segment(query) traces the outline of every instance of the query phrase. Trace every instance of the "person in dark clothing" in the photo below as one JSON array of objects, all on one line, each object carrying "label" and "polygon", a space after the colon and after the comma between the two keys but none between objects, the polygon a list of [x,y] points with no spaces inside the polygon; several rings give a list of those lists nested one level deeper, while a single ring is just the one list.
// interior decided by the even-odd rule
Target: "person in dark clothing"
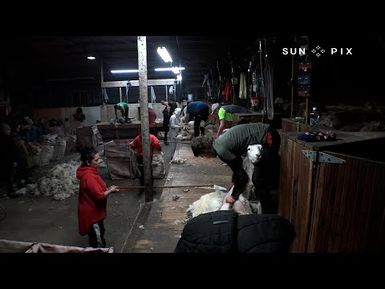
[{"label": "person in dark clothing", "polygon": [[17,124],[12,128],[11,133],[12,139],[16,146],[16,164],[15,169],[14,180],[18,185],[20,187],[24,186],[24,184],[30,182],[31,172],[31,148],[23,135],[22,126],[21,124]]},{"label": "person in dark clothing", "polygon": [[[252,123],[250,124],[243,124],[232,127],[228,131],[221,135],[216,139],[204,137],[197,137],[192,139],[191,147],[195,156],[212,157],[217,156],[230,167],[233,173],[232,178],[234,186],[232,194],[226,198],[226,202],[233,204],[244,190],[249,178],[242,165],[243,161],[242,155],[246,153],[248,145],[259,144],[263,144],[263,156],[268,159],[273,155],[278,155],[280,143],[280,137],[277,131],[268,124],[260,123]],[[261,182],[253,185],[261,186]]]},{"label": "person in dark clothing", "polygon": [[163,115],[163,122],[164,140],[164,144],[166,145],[170,144],[168,142],[168,138],[169,127],[169,123],[171,115],[172,115],[170,111],[170,107],[168,103],[166,102],[162,102],[165,106],[164,110],[162,111]]},{"label": "person in dark clothing", "polygon": [[78,107],[75,114],[73,114],[73,118],[77,120],[78,121],[83,122],[85,119],[85,115],[82,110],[82,108]]},{"label": "person in dark clothing", "polygon": [[208,118],[210,109],[208,104],[202,101],[192,101],[187,105],[186,110],[186,119],[185,117],[186,122],[191,121],[189,120],[194,120],[194,137],[205,134],[205,130],[204,126],[201,125],[201,121],[207,122]]},{"label": "person in dark clothing", "polygon": [[177,105],[175,102],[169,101],[161,101],[162,104],[166,106],[165,107],[162,113],[163,113],[163,130],[165,134],[164,139],[165,146],[169,144],[168,139],[168,134],[170,126],[170,118],[177,107]]},{"label": "person in dark clothing", "polygon": [[17,152],[16,145],[11,135],[11,129],[8,124],[1,124],[0,141],[0,152],[1,156],[0,157],[1,161],[0,172],[0,176],[2,180],[5,184],[7,189],[7,193],[8,197],[12,198],[16,198],[15,190],[13,186],[14,177],[15,173],[15,168],[17,165]]},{"label": "person in dark clothing", "polygon": [[77,168],[76,175],[79,180],[78,214],[79,228],[79,232],[81,236],[89,234],[89,247],[99,248],[107,246],[104,237],[105,230],[104,223],[106,216],[107,197],[112,193],[119,191],[119,187],[114,185],[107,188],[106,184],[99,173],[98,168],[100,161],[99,153],[93,148],[84,147],[80,151],[82,164]]},{"label": "person in dark clothing", "polygon": [[186,224],[175,248],[173,253],[262,253],[285,254],[290,252],[290,247],[296,236],[295,228],[288,220],[281,216],[273,214],[265,214],[261,215],[251,214],[238,216],[233,210],[221,210],[199,215],[189,220]]}]

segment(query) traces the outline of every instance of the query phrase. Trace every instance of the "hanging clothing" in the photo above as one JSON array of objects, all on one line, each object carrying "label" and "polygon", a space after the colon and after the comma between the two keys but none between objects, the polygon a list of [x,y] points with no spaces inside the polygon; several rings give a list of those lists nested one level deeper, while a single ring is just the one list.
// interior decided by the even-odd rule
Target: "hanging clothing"
[{"label": "hanging clothing", "polygon": [[103,98],[105,103],[107,103],[109,98],[107,92],[106,88],[103,88],[102,92]]},{"label": "hanging clothing", "polygon": [[169,88],[169,94],[172,95],[174,94],[174,88],[172,84]]},{"label": "hanging clothing", "polygon": [[129,92],[129,90],[131,86],[130,82],[127,82],[126,87],[125,97],[125,101],[128,102]]},{"label": "hanging clothing", "polygon": [[242,72],[241,74],[240,72],[240,76],[239,93],[239,99],[247,99],[247,90],[246,77],[246,72]]},{"label": "hanging clothing", "polygon": [[226,80],[224,89],[222,93],[222,101],[226,103],[229,102],[231,102],[231,82],[230,80]]},{"label": "hanging clothing", "polygon": [[264,72],[264,76],[265,84],[264,86],[265,106],[267,114],[269,120],[272,120],[274,117],[274,110],[273,89],[273,67],[268,61],[265,66]]},{"label": "hanging clothing", "polygon": [[156,103],[156,96],[153,86],[151,86],[151,103]]}]

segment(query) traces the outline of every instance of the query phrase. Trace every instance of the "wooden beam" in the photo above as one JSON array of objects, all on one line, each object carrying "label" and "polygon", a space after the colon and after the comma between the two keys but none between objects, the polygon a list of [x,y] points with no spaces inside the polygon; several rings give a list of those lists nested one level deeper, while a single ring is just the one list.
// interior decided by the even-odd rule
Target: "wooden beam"
[{"label": "wooden beam", "polygon": [[150,153],[149,128],[148,101],[148,93],[147,70],[147,57],[146,36],[137,36],[138,58],[139,80],[139,94],[140,106],[141,128],[142,126],[141,132],[142,142],[143,160],[144,182],[145,197],[145,201],[149,202],[153,201],[152,180],[151,156]]},{"label": "wooden beam", "polygon": [[[107,88],[126,87],[128,82],[132,86],[139,86],[139,80],[130,80],[128,81],[106,81],[105,83],[103,80],[101,84],[102,88]],[[170,85],[174,85],[176,80],[171,78],[172,79],[153,79],[147,80],[147,85],[150,86],[157,86]]]},{"label": "wooden beam", "polygon": [[[178,185],[154,186],[153,188],[159,189],[170,188],[201,188],[210,189],[214,189],[214,185],[212,184],[208,184],[206,185]],[[144,186],[119,186],[119,189],[123,190],[140,189],[144,189]]]}]

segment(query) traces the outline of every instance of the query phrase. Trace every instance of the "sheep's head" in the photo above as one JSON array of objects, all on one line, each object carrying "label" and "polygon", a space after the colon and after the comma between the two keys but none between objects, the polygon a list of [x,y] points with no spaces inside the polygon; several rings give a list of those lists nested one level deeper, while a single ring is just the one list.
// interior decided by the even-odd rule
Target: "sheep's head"
[{"label": "sheep's head", "polygon": [[251,162],[251,163],[255,164],[259,162],[261,160],[262,154],[262,145],[260,144],[255,144],[253,145],[249,145],[247,149],[247,155]]}]

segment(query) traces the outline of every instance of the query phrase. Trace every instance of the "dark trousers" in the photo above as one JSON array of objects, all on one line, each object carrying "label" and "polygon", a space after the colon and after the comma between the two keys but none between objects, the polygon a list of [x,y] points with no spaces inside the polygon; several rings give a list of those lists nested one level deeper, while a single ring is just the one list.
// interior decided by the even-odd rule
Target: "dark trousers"
[{"label": "dark trousers", "polygon": [[106,242],[104,238],[105,229],[104,226],[103,220],[92,225],[89,232],[88,231],[89,241],[89,246],[95,248],[102,248],[106,247]]},{"label": "dark trousers", "polygon": [[242,163],[243,165],[243,160],[240,156],[230,161],[223,159],[218,154],[218,157],[230,167],[233,173],[232,176],[232,181],[234,185],[232,196],[234,199],[238,199],[240,195],[244,190],[246,185],[249,180],[248,176],[244,169],[243,168]]},{"label": "dark trousers", "polygon": [[122,116],[124,117],[125,121],[128,121],[129,108],[128,107],[124,109],[124,112],[122,112]]},{"label": "dark trousers", "polygon": [[164,138],[164,142],[167,143],[168,143],[168,139],[169,125],[167,124],[163,124]]},{"label": "dark trousers", "polygon": [[[139,167],[140,175],[140,185],[143,186],[144,186],[144,172],[143,161],[143,157],[137,157],[138,169]],[[153,182],[152,173],[152,166],[150,171],[151,173],[151,182]]]},{"label": "dark trousers", "polygon": [[204,135],[205,133],[205,129],[204,127],[200,127],[200,124],[201,120],[206,121],[207,121],[207,117],[205,115],[197,114],[196,114],[194,118],[194,137],[196,137],[200,135]]}]

